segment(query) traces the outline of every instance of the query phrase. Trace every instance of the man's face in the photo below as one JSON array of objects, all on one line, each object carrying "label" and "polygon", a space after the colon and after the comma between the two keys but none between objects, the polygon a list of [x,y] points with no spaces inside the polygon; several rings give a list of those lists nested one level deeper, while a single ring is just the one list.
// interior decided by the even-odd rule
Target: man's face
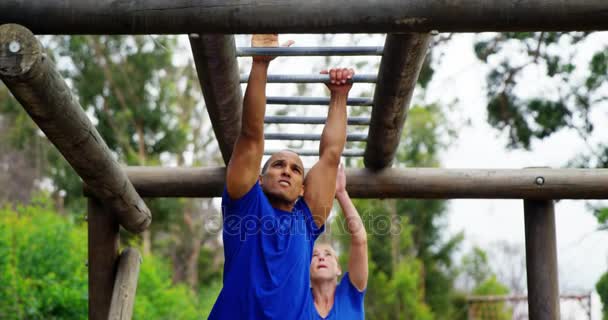
[{"label": "man's face", "polygon": [[303,193],[304,169],[301,159],[296,153],[288,151],[282,151],[273,154],[269,160],[268,169],[260,176],[260,183],[265,194],[272,198],[291,203],[295,202]]},{"label": "man's face", "polygon": [[332,247],[326,244],[319,244],[315,246],[310,266],[311,281],[336,281],[338,276],[341,275],[341,269],[338,263],[337,256]]}]

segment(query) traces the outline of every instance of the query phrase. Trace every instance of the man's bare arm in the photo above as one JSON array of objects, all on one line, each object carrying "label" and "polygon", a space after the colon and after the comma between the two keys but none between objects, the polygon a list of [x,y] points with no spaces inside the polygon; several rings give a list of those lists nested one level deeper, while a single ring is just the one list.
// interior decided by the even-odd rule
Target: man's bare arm
[{"label": "man's bare arm", "polygon": [[335,181],[340,159],[346,140],[346,132],[347,118],[346,105],[349,91],[352,86],[349,80],[353,78],[354,72],[352,69],[332,69],[328,72],[325,71],[321,73],[329,73],[331,82],[328,86],[331,92],[330,104],[326,123],[321,137],[320,146],[320,156],[319,161],[315,164],[307,175],[304,184],[304,198],[312,212],[314,220],[317,226],[320,227],[324,224],[331,210],[335,193]]},{"label": "man's bare arm", "polygon": [[[253,61],[243,102],[242,121],[241,131],[234,148],[227,170],[226,185],[229,196],[234,199],[242,198],[258,180],[260,167],[264,148],[264,118],[266,106],[266,94],[267,70],[272,57],[262,56],[254,56]],[[278,35],[254,35],[252,39],[252,47],[276,47],[278,43]]]}]

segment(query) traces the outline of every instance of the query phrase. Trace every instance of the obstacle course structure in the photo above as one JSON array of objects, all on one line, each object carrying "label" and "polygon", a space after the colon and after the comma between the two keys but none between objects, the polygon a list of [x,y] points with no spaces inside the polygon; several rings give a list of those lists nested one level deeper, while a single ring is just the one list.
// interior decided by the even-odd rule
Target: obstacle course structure
[{"label": "obstacle course structure", "polygon": [[[433,31],[443,32],[608,30],[608,3],[604,0],[580,0],[576,1],[542,0],[515,1],[507,0],[379,0],[338,0],[315,2],[289,0],[277,1],[129,0],[104,1],[82,0],[56,0],[34,1],[0,1],[0,77],[28,113],[81,177],[88,197],[89,265],[89,319],[127,319],[131,317],[140,258],[136,250],[128,248],[119,256],[119,226],[136,233],[145,230],[151,222],[151,214],[140,197],[212,197],[221,195],[226,168],[186,168],[120,167],[59,74],[44,53],[34,34],[188,34],[203,94],[223,159],[227,164],[240,129],[242,96],[240,84],[245,78],[238,74],[237,56],[259,54],[300,56],[321,55],[382,55],[378,75],[362,75],[354,79],[377,83],[373,98],[349,98],[348,105],[371,106],[371,118],[352,117],[348,120],[350,125],[369,125],[368,135],[350,135],[351,140],[367,142],[364,150],[345,150],[345,156],[363,156],[366,169],[347,169],[349,193],[354,197],[444,199],[460,198],[523,199],[525,226],[529,314],[531,319],[559,319],[559,308],[554,199],[608,199],[608,169],[559,169],[533,168],[517,170],[443,169],[416,168],[406,169],[390,168],[401,136],[411,98]],[[236,48],[233,33],[338,33],[379,32],[388,33],[383,48],[293,48],[271,49]],[[327,97],[267,97],[267,104],[327,104]],[[269,79],[284,82],[324,82],[328,78],[321,76],[291,76],[269,75]],[[266,117],[265,123],[324,123],[324,118]],[[266,134],[266,139],[319,139],[314,135]],[[317,155],[318,151],[302,150],[303,155]]]}]

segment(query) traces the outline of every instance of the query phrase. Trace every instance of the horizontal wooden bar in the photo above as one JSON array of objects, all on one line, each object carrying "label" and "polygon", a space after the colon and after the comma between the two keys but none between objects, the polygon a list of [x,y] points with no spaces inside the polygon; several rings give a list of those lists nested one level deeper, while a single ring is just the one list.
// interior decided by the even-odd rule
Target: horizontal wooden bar
[{"label": "horizontal wooden bar", "polygon": [[[318,74],[308,75],[295,75],[270,74],[267,78],[267,83],[329,83],[330,81],[329,75]],[[373,74],[364,74],[360,75],[355,75],[352,79],[352,83],[375,83],[377,79],[377,75]],[[249,75],[245,74],[240,76],[240,83],[247,83]]]},{"label": "horizontal wooden bar", "polygon": [[378,56],[383,54],[383,47],[379,46],[368,46],[352,47],[346,46],[344,47],[278,47],[274,48],[252,47],[241,47],[237,48],[237,56],[241,57],[258,55],[275,56],[354,56]]},{"label": "horizontal wooden bar", "polygon": [[117,216],[120,223],[125,229],[135,233],[145,230],[151,222],[151,212],[133,187],[109,148],[93,125],[64,80],[53,64],[51,59],[46,56],[40,43],[30,31],[18,25],[12,24],[0,25],[0,77],[21,105],[87,185],[91,187],[92,193]]},{"label": "horizontal wooden bar", "polygon": [[[544,168],[524,169],[483,169],[389,168],[376,172],[366,169],[347,169],[347,190],[352,197],[361,198],[408,198],[431,199],[454,199],[458,198],[485,199],[608,199],[608,169],[548,169]],[[126,172],[140,194],[147,197],[221,197],[225,179],[225,167],[208,168],[188,168],[184,167],[170,168],[140,167],[127,167]]]},{"label": "horizontal wooden bar", "polygon": [[[342,156],[345,157],[362,157],[364,153],[364,150],[353,150],[347,149],[342,152]],[[318,156],[319,154],[319,150],[292,150],[294,151],[300,156]],[[283,150],[276,149],[274,150],[266,150],[264,151],[264,155],[271,155]]]},{"label": "horizontal wooden bar", "polygon": [[[290,116],[265,116],[265,124],[325,124],[326,120],[326,117],[312,117]],[[348,125],[369,125],[370,121],[370,117],[350,117],[346,120]]]},{"label": "horizontal wooden bar", "polygon": [[[327,106],[330,101],[328,97],[301,97],[303,96],[295,97],[280,97],[272,96],[267,98],[267,104],[297,105],[322,105]],[[348,98],[347,105],[352,106],[373,106],[373,98]]]},{"label": "horizontal wooden bar", "polygon": [[223,1],[183,0],[132,0],[110,1],[88,0],[51,0],[37,1],[17,0],[0,1],[0,23],[19,23],[39,34],[178,34],[201,33],[247,34],[256,33],[361,33],[426,32],[435,30],[449,32],[608,30],[608,0],[533,0],[519,1],[497,0],[468,0],[454,1],[432,0],[334,0],[328,1],[276,0],[227,0]]},{"label": "horizontal wooden bar", "polygon": [[[316,141],[320,141],[321,137],[321,134],[302,134],[280,133],[265,133],[264,136],[266,140],[303,140]],[[346,141],[367,141],[367,134],[347,134]]]}]

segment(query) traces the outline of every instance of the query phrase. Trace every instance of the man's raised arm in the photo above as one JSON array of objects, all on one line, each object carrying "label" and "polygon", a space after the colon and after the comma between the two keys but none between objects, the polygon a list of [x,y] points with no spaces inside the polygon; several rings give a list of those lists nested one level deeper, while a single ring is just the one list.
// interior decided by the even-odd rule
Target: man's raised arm
[{"label": "man's raised arm", "polygon": [[327,85],[331,93],[329,109],[325,126],[321,137],[320,146],[320,156],[319,161],[315,164],[306,177],[304,184],[304,198],[312,213],[316,224],[319,228],[324,224],[331,210],[335,193],[335,186],[336,176],[340,159],[346,140],[346,134],[347,116],[346,105],[349,92],[352,86],[351,80],[354,75],[353,69],[339,68],[321,72],[330,75],[330,83]]},{"label": "man's raised arm", "polygon": [[[237,140],[227,169],[226,184],[227,192],[232,199],[238,199],[245,195],[258,180],[260,167],[264,148],[264,120],[266,104],[266,87],[268,66],[273,57],[263,56],[254,56],[243,103],[241,132]],[[252,36],[252,47],[278,47],[278,34],[262,34]],[[285,45],[291,45],[291,41]]]}]

